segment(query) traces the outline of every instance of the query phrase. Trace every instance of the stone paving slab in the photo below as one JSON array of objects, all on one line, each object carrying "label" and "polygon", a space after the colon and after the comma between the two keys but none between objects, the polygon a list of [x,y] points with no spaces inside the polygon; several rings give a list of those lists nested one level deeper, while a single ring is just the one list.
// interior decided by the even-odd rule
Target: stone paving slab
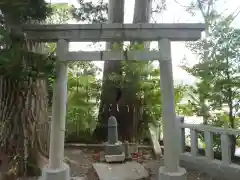
[{"label": "stone paving slab", "polygon": [[125,163],[117,164],[97,163],[93,164],[93,169],[98,177],[95,179],[104,180],[150,180],[148,171],[144,168],[144,166],[139,163],[135,162],[127,162]]}]

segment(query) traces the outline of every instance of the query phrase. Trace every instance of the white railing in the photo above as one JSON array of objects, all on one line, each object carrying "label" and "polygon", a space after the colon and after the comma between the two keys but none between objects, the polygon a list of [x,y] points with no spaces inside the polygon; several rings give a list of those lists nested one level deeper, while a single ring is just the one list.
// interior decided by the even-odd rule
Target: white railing
[{"label": "white railing", "polygon": [[190,142],[191,150],[190,152],[191,156],[197,156],[198,154],[198,134],[199,132],[203,132],[204,136],[204,142],[205,146],[204,149],[205,153],[205,157],[209,160],[214,160],[213,134],[218,134],[222,137],[220,138],[221,142],[221,151],[222,163],[226,164],[230,164],[232,163],[231,156],[231,143],[230,136],[232,135],[236,136],[240,135],[240,130],[238,129],[231,129],[226,127],[224,128],[214,127],[209,125],[189,124],[184,123],[184,119],[182,118],[180,119],[178,118],[181,133],[181,140],[180,138],[181,144],[181,149],[182,153],[185,152],[186,142],[185,144],[186,137],[185,128],[190,129]]},{"label": "white railing", "polygon": [[[240,135],[240,129],[231,129],[226,126],[223,128],[215,127],[207,125],[196,124],[192,124],[184,123],[184,118],[178,118],[176,119],[177,123],[177,135],[179,144],[179,148],[180,152],[179,155],[180,161],[180,165],[190,169],[194,169],[200,172],[208,174],[212,177],[218,179],[235,180],[239,180],[240,174],[240,170],[239,157],[232,159],[232,155],[231,148],[232,142],[230,138],[232,136],[236,136]],[[217,135],[220,136],[220,142],[221,160],[218,153],[216,153],[216,159],[214,155],[216,148],[214,145],[213,137]],[[202,143],[198,142],[199,138],[199,132],[203,136]],[[190,152],[185,152],[186,148],[190,143]],[[186,135],[190,135],[190,142],[187,141]],[[189,128],[190,132],[186,132]],[[201,153],[205,150],[205,154]],[[200,146],[204,144],[203,148]]]}]

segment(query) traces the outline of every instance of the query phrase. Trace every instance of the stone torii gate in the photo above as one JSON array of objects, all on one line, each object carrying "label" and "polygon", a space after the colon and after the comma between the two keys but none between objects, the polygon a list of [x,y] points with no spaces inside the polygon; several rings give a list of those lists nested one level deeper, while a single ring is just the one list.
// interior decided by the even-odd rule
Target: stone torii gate
[{"label": "stone torii gate", "polygon": [[[57,75],[54,88],[53,105],[53,111],[51,124],[49,164],[42,170],[42,180],[70,180],[70,171],[68,166],[63,162],[64,156],[64,146],[65,124],[66,114],[67,92],[67,81],[68,77],[67,70],[67,63],[75,61],[88,60],[92,61],[105,60],[159,60],[160,64],[161,88],[163,111],[164,152],[164,167],[160,167],[158,179],[167,180],[171,179],[178,180],[186,180],[186,170],[179,167],[179,151],[180,145],[178,141],[180,135],[176,133],[176,117],[174,103],[174,92],[172,68],[171,49],[171,41],[195,41],[201,38],[201,33],[204,29],[204,24],[188,24],[183,24],[89,24],[73,25],[69,24],[63,25],[25,25],[22,27],[28,40],[40,42],[57,42],[57,55],[58,59],[57,66]],[[81,51],[75,52],[69,52],[69,42],[84,42],[110,41],[114,42],[119,41],[135,41],[133,40],[144,41],[158,41],[159,51],[115,51],[85,52]]]}]

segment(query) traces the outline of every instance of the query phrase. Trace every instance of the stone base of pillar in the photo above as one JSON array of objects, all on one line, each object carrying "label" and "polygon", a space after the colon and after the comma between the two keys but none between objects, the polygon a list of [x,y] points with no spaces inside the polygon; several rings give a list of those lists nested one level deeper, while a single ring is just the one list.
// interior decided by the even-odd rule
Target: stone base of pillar
[{"label": "stone base of pillar", "polygon": [[60,169],[56,169],[56,170],[51,169],[47,166],[45,166],[42,170],[42,177],[41,175],[40,180],[68,180],[72,179],[70,177],[70,169],[68,165],[67,164],[63,164],[63,167]]},{"label": "stone base of pillar", "polygon": [[179,166],[178,172],[166,172],[165,167],[160,167],[159,170],[158,180],[187,180],[187,173],[185,169],[180,167]]},{"label": "stone base of pillar", "polygon": [[108,142],[105,143],[105,151],[106,155],[120,155],[124,152],[124,148],[122,142],[120,141],[116,142],[118,143],[112,144],[108,144]]}]

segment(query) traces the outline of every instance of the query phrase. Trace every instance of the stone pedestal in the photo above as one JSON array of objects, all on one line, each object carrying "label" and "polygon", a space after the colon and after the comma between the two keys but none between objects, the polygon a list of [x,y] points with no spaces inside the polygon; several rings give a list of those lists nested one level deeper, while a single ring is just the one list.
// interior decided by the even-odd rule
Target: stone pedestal
[{"label": "stone pedestal", "polygon": [[105,153],[108,155],[119,155],[123,153],[124,152],[124,148],[122,142],[119,141],[113,144],[105,143]]},{"label": "stone pedestal", "polygon": [[42,177],[41,175],[40,180],[70,180],[70,170],[68,165],[67,164],[63,164],[62,168],[56,169],[51,169],[47,166],[45,166],[42,170]]},{"label": "stone pedestal", "polygon": [[187,180],[187,173],[185,169],[180,167],[178,168],[178,172],[172,172],[174,173],[168,172],[166,171],[165,167],[160,167],[159,169],[158,180]]},{"label": "stone pedestal", "polygon": [[125,155],[125,159],[128,160],[132,159],[131,153],[130,150],[129,144],[126,140],[126,142],[124,142],[124,147]]},{"label": "stone pedestal", "polygon": [[124,162],[125,160],[125,153],[123,152],[122,154],[118,155],[105,155],[105,161],[109,163],[112,162]]}]

